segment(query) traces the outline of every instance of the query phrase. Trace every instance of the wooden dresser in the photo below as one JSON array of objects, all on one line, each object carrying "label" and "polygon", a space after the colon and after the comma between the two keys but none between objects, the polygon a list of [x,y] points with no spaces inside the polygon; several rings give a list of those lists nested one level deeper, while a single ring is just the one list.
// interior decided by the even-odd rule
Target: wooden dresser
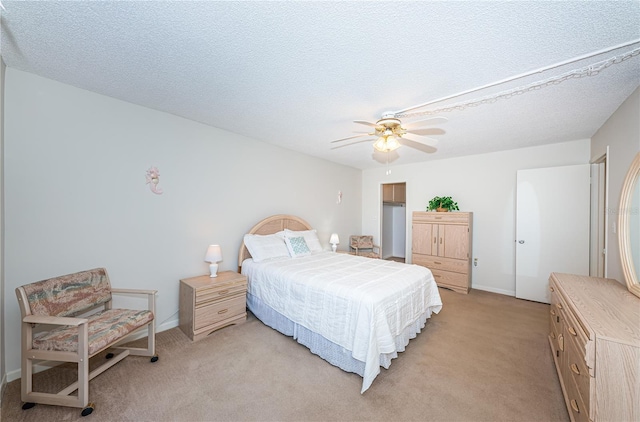
[{"label": "wooden dresser", "polygon": [[438,286],[444,287],[467,294],[471,287],[471,258],[472,236],[472,212],[412,212],[412,263],[430,268]]},{"label": "wooden dresser", "polygon": [[179,326],[182,330],[191,340],[196,341],[205,337],[213,331],[229,325],[243,323],[246,319],[246,300],[247,282],[246,277],[232,271],[218,272],[217,278],[206,275],[180,280]]},{"label": "wooden dresser", "polygon": [[572,421],[640,421],[640,299],[628,292],[627,288],[615,280],[567,274],[552,273],[549,282],[551,296],[549,340],[567,407]]}]

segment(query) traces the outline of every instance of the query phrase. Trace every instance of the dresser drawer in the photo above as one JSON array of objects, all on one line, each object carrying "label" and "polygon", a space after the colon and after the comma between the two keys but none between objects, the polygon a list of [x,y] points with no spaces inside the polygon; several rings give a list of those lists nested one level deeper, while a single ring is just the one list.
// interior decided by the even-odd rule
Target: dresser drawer
[{"label": "dresser drawer", "polygon": [[594,359],[593,353],[589,353],[587,347],[593,345],[588,342],[588,335],[582,328],[571,311],[569,310],[563,313],[564,319],[564,326],[565,328],[564,333],[568,342],[570,338],[575,344],[575,346],[583,360],[584,364],[589,368],[593,375],[594,366],[593,357]]},{"label": "dresser drawer", "polygon": [[550,307],[549,311],[550,333],[554,334],[555,332],[556,340],[558,335],[562,333],[562,312],[558,307],[559,299],[555,288],[551,282],[550,284]]},{"label": "dresser drawer", "polygon": [[246,311],[245,295],[239,295],[228,299],[212,303],[207,305],[196,307],[195,312],[194,330],[197,330],[235,316],[244,314]]},{"label": "dresser drawer", "polygon": [[590,408],[593,378],[590,376],[589,371],[585,363],[584,353],[579,350],[576,340],[570,335],[568,335],[565,342],[567,357],[566,364],[568,367],[568,372],[571,376],[581,400],[584,405],[584,412],[589,416],[589,408]]},{"label": "dresser drawer", "polygon": [[463,274],[452,272],[437,270],[432,268],[432,272],[436,282],[438,285],[442,285],[446,287],[457,287],[467,289],[469,285],[469,280],[467,274]]},{"label": "dresser drawer", "polygon": [[246,292],[246,283],[229,283],[231,284],[218,285],[208,288],[199,288],[196,292],[196,296],[195,301],[196,307],[215,301],[223,299]]},{"label": "dresser drawer", "polygon": [[569,378],[570,379],[565,380],[565,387],[567,395],[566,400],[567,398],[568,411],[570,412],[571,420],[574,422],[588,422],[589,420],[588,410],[581,399],[573,379]]},{"label": "dresser drawer", "polygon": [[464,212],[450,212],[446,213],[428,212],[413,212],[413,222],[431,223],[440,224],[444,222],[448,224],[469,224],[470,218],[470,213]]},{"label": "dresser drawer", "polygon": [[560,308],[552,302],[550,306],[549,313],[550,329],[554,330],[558,334],[562,333],[563,314]]},{"label": "dresser drawer", "polygon": [[424,266],[432,270],[438,270],[449,271],[464,274],[468,274],[469,264],[468,260],[463,260],[448,258],[414,254],[414,258],[413,263]]}]

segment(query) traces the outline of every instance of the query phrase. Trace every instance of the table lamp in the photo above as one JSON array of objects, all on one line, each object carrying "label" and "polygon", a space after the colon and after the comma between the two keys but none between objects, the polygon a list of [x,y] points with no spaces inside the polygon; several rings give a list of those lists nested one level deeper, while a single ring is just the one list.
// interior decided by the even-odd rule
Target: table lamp
[{"label": "table lamp", "polygon": [[339,237],[337,233],[333,233],[332,235],[331,233],[330,239],[329,241],[332,246],[332,251],[335,252],[336,252],[337,248],[337,244],[339,244]]},{"label": "table lamp", "polygon": [[207,250],[204,261],[211,263],[209,267],[210,269],[210,277],[217,277],[218,262],[222,261],[222,257],[221,248],[219,245],[210,245]]}]

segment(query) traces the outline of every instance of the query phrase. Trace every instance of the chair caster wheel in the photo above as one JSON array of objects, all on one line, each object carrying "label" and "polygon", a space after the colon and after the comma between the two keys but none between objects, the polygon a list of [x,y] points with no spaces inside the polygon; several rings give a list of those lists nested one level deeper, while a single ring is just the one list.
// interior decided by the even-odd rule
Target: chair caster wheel
[{"label": "chair caster wheel", "polygon": [[114,357],[114,354],[112,353],[107,353],[105,357],[106,359],[110,359]]},{"label": "chair caster wheel", "polygon": [[158,361],[159,357],[156,355],[152,357],[151,356],[150,362],[154,363]]},{"label": "chair caster wheel", "polygon": [[92,403],[90,403],[82,410],[81,415],[82,417],[90,415],[93,411],[95,407],[96,406]]},{"label": "chair caster wheel", "polygon": [[30,402],[26,402],[22,404],[22,409],[25,410],[32,408],[37,404],[35,403]]}]

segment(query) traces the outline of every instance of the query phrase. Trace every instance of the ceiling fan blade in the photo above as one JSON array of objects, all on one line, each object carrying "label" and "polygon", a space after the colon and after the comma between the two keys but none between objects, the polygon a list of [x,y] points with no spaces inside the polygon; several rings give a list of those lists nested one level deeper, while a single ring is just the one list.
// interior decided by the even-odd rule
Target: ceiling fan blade
[{"label": "ceiling fan blade", "polygon": [[441,135],[446,133],[443,129],[437,128],[423,128],[419,129],[407,129],[407,133],[413,134],[421,136],[428,135]]},{"label": "ceiling fan blade", "polygon": [[403,137],[399,138],[400,144],[407,146],[417,149],[426,153],[434,153],[438,149],[433,146],[417,140],[410,139]]},{"label": "ceiling fan blade", "polygon": [[341,145],[335,146],[329,149],[333,150],[348,146],[353,145],[364,142],[369,142],[373,140],[374,139],[366,139],[362,140],[359,140],[354,142],[348,143]]},{"label": "ceiling fan blade", "polygon": [[410,138],[412,137],[407,137],[407,134],[404,134],[401,139],[407,139],[414,142],[419,143],[424,145],[433,146],[437,145],[439,142],[439,140],[434,138],[424,136],[420,139]]},{"label": "ceiling fan blade", "polygon": [[416,127],[416,124],[420,124],[418,126],[430,125],[437,124],[446,123],[448,120],[448,118],[439,116],[437,117],[431,117],[426,119],[414,121],[412,122],[406,122],[406,123],[402,125],[408,128],[409,127]]},{"label": "ceiling fan blade", "polygon": [[365,136],[373,136],[373,134],[367,133],[362,133],[364,134],[360,134],[344,138],[336,140],[329,142],[332,143],[339,142],[355,138]]},{"label": "ceiling fan blade", "polygon": [[355,120],[354,123],[362,124],[373,127],[379,130],[383,129],[384,127],[375,123],[364,121],[359,120]]}]

